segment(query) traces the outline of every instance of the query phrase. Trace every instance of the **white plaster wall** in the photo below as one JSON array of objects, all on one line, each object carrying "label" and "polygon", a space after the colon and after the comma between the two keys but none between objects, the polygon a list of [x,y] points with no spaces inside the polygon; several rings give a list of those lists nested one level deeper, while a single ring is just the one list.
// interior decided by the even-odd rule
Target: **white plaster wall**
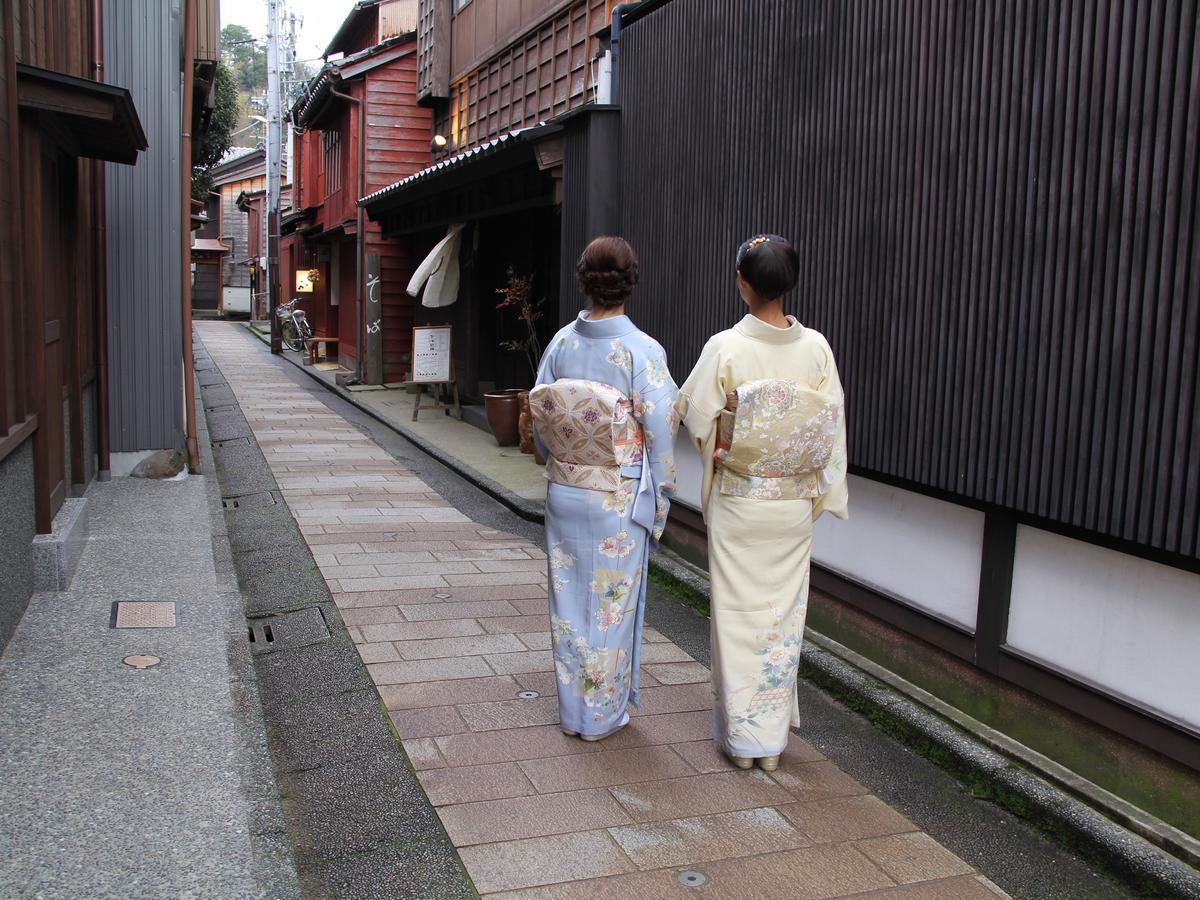
[{"label": "white plaster wall", "polygon": [[[883,592],[973,631],[976,620],[984,521],[982,512],[850,475],[850,518],[844,521],[823,515],[815,525],[813,560],[854,581]],[[682,428],[675,448],[678,477],[677,501],[698,511],[700,504],[700,459]]]},{"label": "white plaster wall", "polygon": [[901,599],[909,604],[973,631],[976,621],[984,522],[983,512],[855,476],[849,476],[849,520],[840,520],[827,515],[817,521],[814,531],[813,558],[818,563],[854,581]]},{"label": "white plaster wall", "polygon": [[1196,728],[1200,724],[1200,575],[1194,574],[1023,525],[1018,530],[1007,644],[1057,669],[1132,700]]},{"label": "white plaster wall", "polygon": [[699,512],[701,508],[700,494],[702,472],[699,455],[685,429],[681,426],[677,435],[675,449],[675,457],[677,469],[677,493],[674,501]]}]

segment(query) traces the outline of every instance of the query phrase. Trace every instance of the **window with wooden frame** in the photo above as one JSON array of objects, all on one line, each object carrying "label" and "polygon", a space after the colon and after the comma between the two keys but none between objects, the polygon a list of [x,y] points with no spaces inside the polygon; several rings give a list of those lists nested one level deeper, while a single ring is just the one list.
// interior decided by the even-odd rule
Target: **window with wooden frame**
[{"label": "window with wooden frame", "polygon": [[343,165],[340,129],[331,129],[322,132],[325,175],[325,196],[328,197],[341,189],[343,182]]}]

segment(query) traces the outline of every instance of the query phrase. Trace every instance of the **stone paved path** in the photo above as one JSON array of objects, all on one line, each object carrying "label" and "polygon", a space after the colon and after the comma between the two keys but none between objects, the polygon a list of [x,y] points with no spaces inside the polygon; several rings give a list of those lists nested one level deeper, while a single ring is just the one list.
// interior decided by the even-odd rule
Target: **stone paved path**
[{"label": "stone paved path", "polygon": [[[626,730],[601,743],[586,743],[560,733],[546,609],[545,553],[529,542],[475,523],[452,507],[367,437],[291,380],[239,326],[201,322],[196,326],[243,411],[352,634],[423,785],[481,894],[508,897],[647,897],[814,898],[856,895],[879,897],[993,898],[1000,893],[962,861],[795,736],[778,773],[733,770],[710,739],[709,672],[661,634],[647,627],[641,707]],[[702,873],[704,885],[688,888],[678,880],[687,871]]]}]

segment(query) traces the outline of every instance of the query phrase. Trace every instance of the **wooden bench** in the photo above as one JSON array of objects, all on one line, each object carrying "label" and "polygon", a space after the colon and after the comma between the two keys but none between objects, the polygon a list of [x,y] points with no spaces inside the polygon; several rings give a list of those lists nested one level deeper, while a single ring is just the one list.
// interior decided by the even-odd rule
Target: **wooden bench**
[{"label": "wooden bench", "polygon": [[325,352],[327,357],[329,352],[329,345],[337,345],[339,339],[335,337],[315,336],[305,340],[305,344],[308,352],[307,365],[315,365],[319,360],[319,344],[326,344]]}]

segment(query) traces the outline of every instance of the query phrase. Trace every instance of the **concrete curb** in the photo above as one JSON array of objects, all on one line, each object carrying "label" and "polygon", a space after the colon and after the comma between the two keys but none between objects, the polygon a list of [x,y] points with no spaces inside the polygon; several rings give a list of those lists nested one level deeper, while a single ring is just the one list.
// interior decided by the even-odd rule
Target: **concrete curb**
[{"label": "concrete curb", "polygon": [[[1019,754],[1019,759],[992,748],[975,731],[987,727],[959,713],[951,723],[892,685],[869,676],[860,665],[870,663],[828,638],[808,628],[810,639],[802,653],[802,674],[885,731],[910,746],[977,790],[981,782],[988,787],[990,798],[1147,896],[1200,897],[1200,873],[1147,841],[1145,832],[1170,846],[1170,840],[1155,834],[1154,822],[1165,831],[1175,830],[1146,816],[1134,834],[1025,766],[1036,765],[1034,753]],[[356,408],[387,427],[521,516],[532,522],[544,522],[543,509],[468,466],[410,430],[358,401],[352,392],[331,384],[289,359],[293,365]],[[704,572],[662,547],[650,558],[651,577],[682,602],[706,611],[710,601],[710,584]]]}]

